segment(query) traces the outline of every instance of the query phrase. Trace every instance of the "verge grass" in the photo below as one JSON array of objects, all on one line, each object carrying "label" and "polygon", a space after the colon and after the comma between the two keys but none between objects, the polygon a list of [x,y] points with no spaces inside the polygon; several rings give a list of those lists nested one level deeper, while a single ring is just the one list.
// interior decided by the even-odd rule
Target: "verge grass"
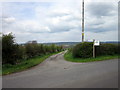
[{"label": "verge grass", "polygon": [[75,58],[72,56],[72,52],[69,52],[69,51],[65,53],[64,56],[65,60],[73,62],[87,62],[100,61],[112,59],[117,59],[118,57],[118,55],[110,55],[102,56],[98,56],[94,58]]},{"label": "verge grass", "polygon": [[13,65],[9,64],[6,64],[2,66],[2,75],[5,75],[10,74],[15,72],[19,72],[27,69],[31,67],[35,66],[39,64],[49,57],[49,56],[59,53],[57,52],[58,53],[47,54],[49,55],[38,56],[27,60],[23,60],[20,64]]}]

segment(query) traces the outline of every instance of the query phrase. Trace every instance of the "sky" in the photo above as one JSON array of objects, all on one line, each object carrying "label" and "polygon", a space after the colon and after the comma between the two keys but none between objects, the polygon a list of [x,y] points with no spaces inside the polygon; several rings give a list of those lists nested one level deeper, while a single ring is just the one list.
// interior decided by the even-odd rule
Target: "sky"
[{"label": "sky", "polygon": [[[82,38],[81,35],[82,27],[82,0],[54,0],[43,0],[31,2],[29,2],[21,0],[21,2],[20,2],[15,1],[9,2],[7,0],[3,0],[6,2],[1,2],[0,5],[0,24],[2,27],[0,30],[1,31],[5,34],[7,34],[11,32],[15,35],[15,39],[17,43],[24,43],[28,41],[35,40],[40,43],[55,42],[81,42]],[[85,0],[85,41],[94,39],[102,41],[118,41],[118,1],[120,0]]]}]

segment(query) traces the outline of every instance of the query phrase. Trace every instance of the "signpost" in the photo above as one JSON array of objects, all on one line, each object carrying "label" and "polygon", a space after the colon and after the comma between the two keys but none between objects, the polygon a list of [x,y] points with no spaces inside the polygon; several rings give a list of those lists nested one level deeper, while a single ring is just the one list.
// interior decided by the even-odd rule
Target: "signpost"
[{"label": "signpost", "polygon": [[100,45],[100,41],[93,39],[93,58],[95,58],[95,46],[99,46]]},{"label": "signpost", "polygon": [[94,41],[94,46],[99,46],[100,44],[101,43],[97,40]]}]

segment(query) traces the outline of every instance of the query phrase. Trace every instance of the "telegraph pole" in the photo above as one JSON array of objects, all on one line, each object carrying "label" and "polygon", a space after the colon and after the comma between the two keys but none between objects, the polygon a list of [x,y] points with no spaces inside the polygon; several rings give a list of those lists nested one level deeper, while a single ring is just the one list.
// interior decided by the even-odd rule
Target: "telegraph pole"
[{"label": "telegraph pole", "polygon": [[84,0],[82,2],[82,42],[84,42]]}]

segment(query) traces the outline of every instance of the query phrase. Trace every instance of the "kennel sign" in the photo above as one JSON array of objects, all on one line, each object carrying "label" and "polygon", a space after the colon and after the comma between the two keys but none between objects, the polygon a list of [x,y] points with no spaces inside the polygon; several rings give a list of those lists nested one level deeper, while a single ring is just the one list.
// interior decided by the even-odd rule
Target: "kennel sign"
[{"label": "kennel sign", "polygon": [[94,46],[99,46],[100,45],[100,41],[99,40],[95,40],[94,42]]}]

